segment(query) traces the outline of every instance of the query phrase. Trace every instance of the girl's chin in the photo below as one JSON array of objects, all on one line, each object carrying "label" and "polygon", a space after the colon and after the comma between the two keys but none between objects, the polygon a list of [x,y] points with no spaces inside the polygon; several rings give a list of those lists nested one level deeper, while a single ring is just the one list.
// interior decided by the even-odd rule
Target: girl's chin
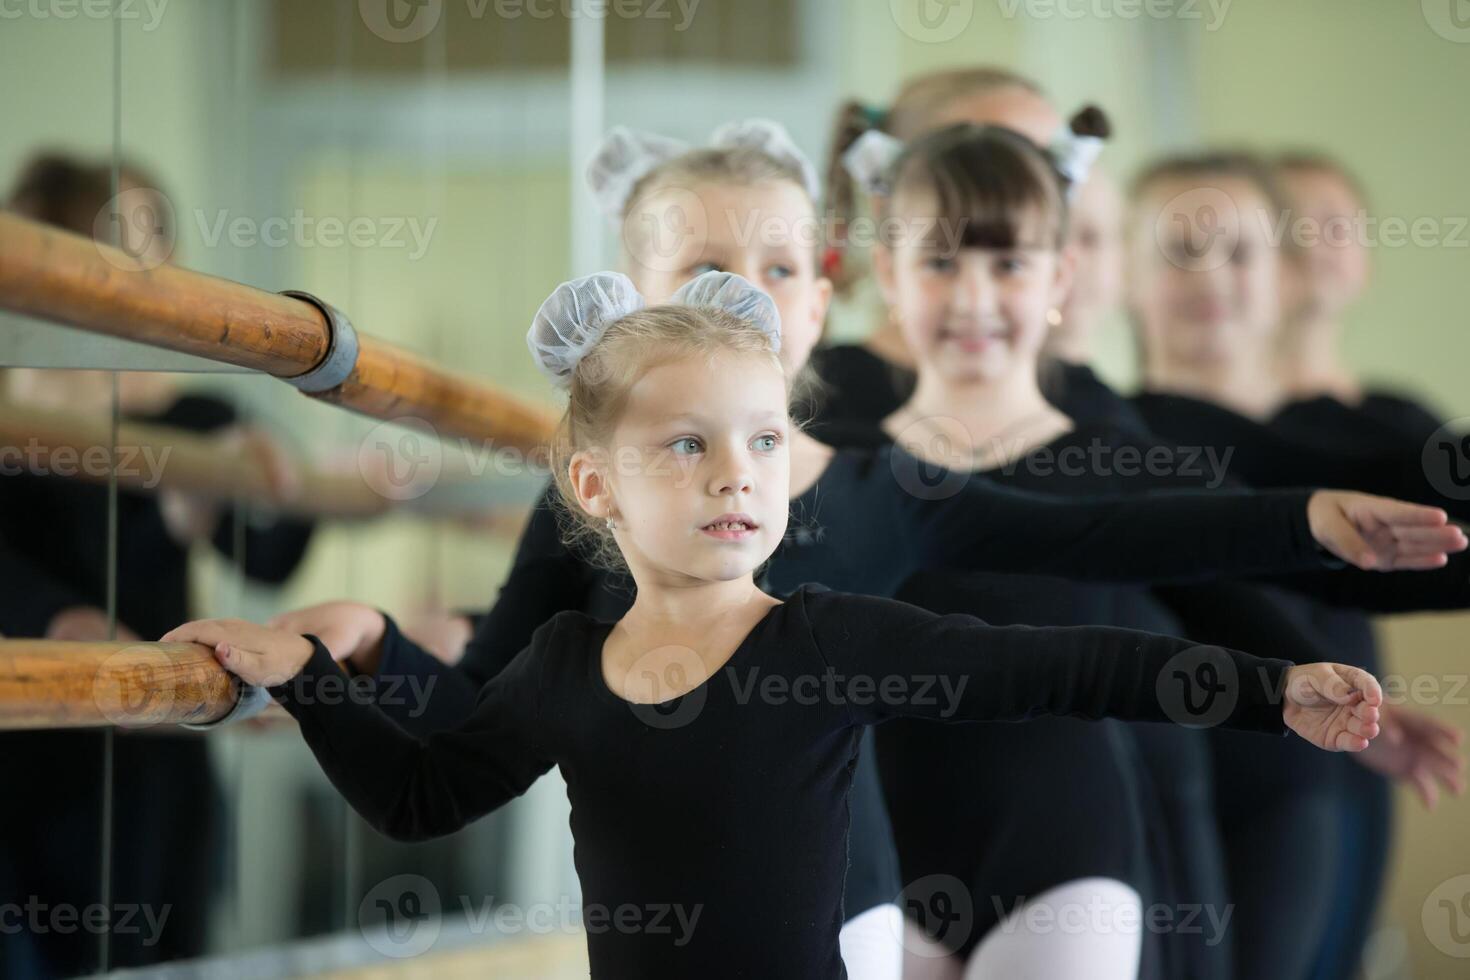
[{"label": "girl's chin", "polygon": [[997,381],[1007,376],[1017,366],[1015,351],[1008,345],[998,345],[984,351],[974,353],[957,351],[951,346],[940,353],[936,361],[942,374],[952,382],[974,382]]},{"label": "girl's chin", "polygon": [[1178,359],[1183,362],[1203,366],[1218,365],[1228,362],[1233,356],[1231,345],[1225,342],[1222,334],[1217,333],[1213,335],[1196,335],[1191,343],[1178,344],[1175,349]]},{"label": "girl's chin", "polygon": [[975,369],[977,370],[952,370],[945,373],[945,383],[953,389],[965,389],[978,391],[1002,384],[1009,372]]},{"label": "girl's chin", "polygon": [[733,564],[726,564],[711,570],[699,577],[711,582],[729,582],[751,577],[759,565],[753,565],[741,563],[737,565]]}]

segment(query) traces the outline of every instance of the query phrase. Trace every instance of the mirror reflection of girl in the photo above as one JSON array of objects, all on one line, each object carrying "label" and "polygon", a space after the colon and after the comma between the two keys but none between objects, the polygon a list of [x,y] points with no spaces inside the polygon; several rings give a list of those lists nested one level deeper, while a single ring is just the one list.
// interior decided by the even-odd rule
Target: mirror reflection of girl
[{"label": "mirror reflection of girl", "polygon": [[[1168,720],[1174,705],[1161,702],[1159,678],[1183,652],[1243,680],[1224,723],[1247,729],[1296,732],[1324,748],[1359,751],[1375,734],[1381,691],[1369,674],[1329,664],[1297,666],[1125,630],[992,628],[970,617],[938,617],[902,603],[801,587],[783,602],[758,588],[753,574],[780,546],[790,509],[789,381],[778,356],[779,322],[770,299],[736,276],[708,272],[677,292],[672,303],[647,308],[627,279],[609,273],[563,285],[541,309],[529,338],[541,368],[569,390],[554,471],[579,535],[625,563],[637,586],[632,607],[614,624],[573,612],[561,613],[481,692],[470,719],[453,730],[417,739],[363,699],[324,696],[342,683],[334,657],[319,640],[238,621],[204,621],[177,628],[166,639],[208,644],[227,670],[281,698],[336,786],[371,824],[392,837],[418,839],[449,833],[519,794],[554,764],[568,780],[584,909],[674,910],[675,929],[587,929],[593,977],[842,976],[838,942],[847,860],[847,798],[863,725],[906,714],[946,721],[1020,719],[1038,713]],[[869,700],[820,690],[820,679],[836,676],[894,693]],[[915,693],[926,676],[954,695],[939,701]]]},{"label": "mirror reflection of girl", "polygon": [[[1245,513],[1261,504],[1271,511],[1287,501],[1236,501],[1207,515],[1180,499],[1180,510],[1136,507],[1137,521],[1108,505],[1076,505],[998,491],[984,481],[973,481],[945,499],[924,499],[898,481],[891,459],[862,452],[835,452],[796,429],[790,435],[793,510],[798,524],[767,570],[766,584],[783,595],[807,580],[873,595],[887,595],[913,570],[950,565],[1110,578],[1194,577],[1212,570],[1241,572],[1299,559],[1259,553],[1281,526]],[[780,354],[788,373],[798,377],[821,331],[830,286],[817,272],[815,250],[798,237],[815,223],[815,189],[810,165],[777,125],[753,120],[723,128],[711,147],[689,148],[650,134],[615,131],[604,144],[590,173],[597,193],[623,230],[624,265],[645,296],[664,299],[700,272],[715,269],[739,273],[769,291],[787,327]],[[325,604],[277,617],[274,626],[320,635],[334,655],[362,673],[436,678],[427,710],[394,714],[400,722],[423,733],[454,726],[470,713],[477,689],[505,668],[541,625],[562,610],[577,609],[611,621],[626,613],[631,596],[624,581],[599,569],[586,552],[564,547],[558,533],[554,492],[533,513],[498,599],[452,670],[408,640],[382,612],[347,601]],[[852,844],[840,943],[853,978],[893,978],[900,966],[897,862],[870,752],[860,753],[851,796]],[[1318,494],[1308,517],[1313,532],[1339,555],[1351,553],[1342,534],[1381,504]],[[1182,562],[1151,547],[1131,548],[1142,536],[1164,543],[1179,520],[1209,527],[1200,555]],[[683,237],[659,237],[658,229],[689,228]],[[1459,547],[1453,536],[1425,545]]]},{"label": "mirror reflection of girl", "polygon": [[[106,484],[44,472],[16,472],[9,456],[0,475],[0,634],[77,642],[152,640],[190,614],[189,554],[197,543],[233,560],[243,540],[242,572],[259,583],[280,584],[305,555],[313,527],[287,518],[265,528],[216,503],[172,490],[149,492],[122,487],[117,493],[117,567],[108,569],[109,496]],[[202,955],[223,870],[218,861],[226,826],[224,801],[203,739],[190,734],[126,734],[112,745],[113,902],[139,909],[169,910],[154,937],[145,930],[117,930],[107,939],[113,967],[138,967]],[[1,908],[34,900],[53,908],[93,909],[105,892],[95,844],[105,801],[102,782],[107,736],[95,730],[6,732],[0,739],[0,781],[26,790],[29,802],[6,816],[5,839],[29,843],[0,855]],[[182,392],[164,372],[14,368],[0,369],[0,397],[31,408],[110,419],[114,376],[122,418],[212,436],[219,452],[254,457],[281,499],[289,499],[298,482],[288,457],[265,431],[239,424],[234,406],[209,392]],[[117,198],[112,197],[112,166],[57,153],[40,153],[23,168],[3,205],[18,215],[91,238],[113,208],[122,216],[120,245],[151,267],[171,257],[175,238],[155,180],[137,165],[120,165]],[[23,930],[0,941],[0,975],[69,977],[96,969],[99,947],[67,932]],[[116,578],[115,624],[106,613],[109,574]],[[147,223],[127,219],[146,213]]]},{"label": "mirror reflection of girl", "polygon": [[[1282,258],[1269,233],[1284,206],[1268,168],[1251,156],[1223,153],[1163,160],[1145,170],[1134,184],[1128,226],[1130,270],[1128,295],[1143,354],[1145,393],[1135,400],[1152,426],[1189,445],[1236,445],[1237,468],[1253,481],[1277,478],[1276,459],[1295,475],[1423,481],[1418,449],[1381,459],[1330,444],[1334,437],[1318,430],[1309,443],[1271,423],[1290,392],[1284,363],[1275,358],[1280,328]],[[1265,778],[1259,760],[1237,742],[1218,741],[1227,845],[1236,852],[1241,877],[1232,883],[1239,897],[1242,969],[1267,968],[1305,977],[1314,960],[1354,964],[1367,934],[1384,867],[1389,835],[1388,791],[1383,779],[1361,767],[1344,767],[1333,781],[1328,770],[1313,767],[1305,778]],[[1282,596],[1280,602],[1301,624],[1356,664],[1377,665],[1377,652],[1369,621],[1350,611],[1326,609]],[[1455,759],[1458,736],[1408,712],[1397,712],[1387,723],[1398,741],[1419,742]],[[1320,883],[1313,889],[1285,890],[1257,870],[1262,847],[1277,847]],[[1277,924],[1286,916],[1301,926],[1288,943]],[[1222,637],[1238,637],[1238,624],[1221,623]],[[1435,787],[1419,786],[1420,795],[1432,806]],[[1194,620],[1191,631],[1211,639]]]}]

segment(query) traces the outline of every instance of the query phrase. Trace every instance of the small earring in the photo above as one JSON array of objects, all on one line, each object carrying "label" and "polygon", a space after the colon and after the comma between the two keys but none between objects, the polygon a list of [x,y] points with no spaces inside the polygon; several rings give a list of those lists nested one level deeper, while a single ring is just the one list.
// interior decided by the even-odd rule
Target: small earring
[{"label": "small earring", "polygon": [[606,520],[606,526],[607,530],[611,531],[616,530],[617,526],[613,518],[609,516]]},{"label": "small earring", "polygon": [[1050,327],[1058,327],[1062,325],[1063,319],[1061,310],[1057,307],[1053,307],[1048,310],[1046,317],[1046,321]]}]

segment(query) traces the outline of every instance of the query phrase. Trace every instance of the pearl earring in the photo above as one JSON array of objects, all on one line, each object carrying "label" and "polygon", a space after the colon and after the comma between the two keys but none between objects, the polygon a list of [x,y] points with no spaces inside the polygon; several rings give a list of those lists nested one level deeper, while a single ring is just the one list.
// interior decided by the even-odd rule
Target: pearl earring
[{"label": "pearl earring", "polygon": [[1062,325],[1063,319],[1060,309],[1056,307],[1053,307],[1047,311],[1046,321],[1050,327],[1058,327]]}]

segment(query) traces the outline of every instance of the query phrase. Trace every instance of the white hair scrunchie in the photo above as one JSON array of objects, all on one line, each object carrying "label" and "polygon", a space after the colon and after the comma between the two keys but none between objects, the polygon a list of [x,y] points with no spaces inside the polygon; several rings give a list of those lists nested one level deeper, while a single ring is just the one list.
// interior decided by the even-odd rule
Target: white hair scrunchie
[{"label": "white hair scrunchie", "polygon": [[645,307],[645,302],[628,276],[615,272],[600,272],[559,285],[537,311],[527,335],[527,344],[538,367],[557,387],[567,388],[577,364],[601,338],[609,325],[622,317]]},{"label": "white hair scrunchie", "polygon": [[890,168],[903,152],[904,146],[902,141],[880,130],[873,129],[865,132],[843,153],[842,160],[845,169],[862,188],[871,194],[886,195],[892,190],[888,185]]},{"label": "white hair scrunchie", "polygon": [[[679,140],[617,126],[608,133],[588,165],[586,179],[600,209],[611,219],[621,219],[634,189],[646,176],[667,162],[693,150],[691,145]],[[815,202],[820,199],[821,187],[816,167],[798,147],[784,126],[772,120],[753,118],[723,124],[715,130],[708,145],[716,149],[753,149],[800,173],[802,185]]]},{"label": "white hair scrunchie", "polygon": [[691,147],[683,141],[617,126],[609,132],[599,146],[587,168],[586,179],[600,210],[612,217],[620,217],[636,185],[648,174],[668,161],[689,152]]},{"label": "white hair scrunchie", "polygon": [[749,322],[769,338],[773,352],[779,353],[781,346],[781,327],[779,313],[773,300],[766,292],[735,273],[713,270],[701,274],[683,285],[673,295],[671,302],[694,307],[712,307],[724,310]]},{"label": "white hair scrunchie", "polygon": [[716,129],[711,138],[711,146],[717,148],[749,148],[763,153],[800,174],[802,185],[814,203],[821,200],[820,179],[815,165],[798,147],[786,128],[776,121],[762,118],[751,118],[727,123]]},{"label": "white hair scrunchie", "polygon": [[1087,179],[1096,161],[1102,152],[1105,142],[1101,137],[1075,134],[1065,123],[1047,147],[1053,158],[1057,170],[1068,182],[1069,199]]},{"label": "white hair scrunchie", "polygon": [[[539,370],[558,388],[568,388],[578,363],[601,339],[610,325],[625,316],[648,306],[628,276],[615,272],[601,272],[560,284],[537,311],[527,335],[527,345]],[[769,338],[774,353],[780,351],[780,318],[772,297],[739,275],[711,270],[682,285],[668,301],[673,304],[722,309],[747,321]]]}]

